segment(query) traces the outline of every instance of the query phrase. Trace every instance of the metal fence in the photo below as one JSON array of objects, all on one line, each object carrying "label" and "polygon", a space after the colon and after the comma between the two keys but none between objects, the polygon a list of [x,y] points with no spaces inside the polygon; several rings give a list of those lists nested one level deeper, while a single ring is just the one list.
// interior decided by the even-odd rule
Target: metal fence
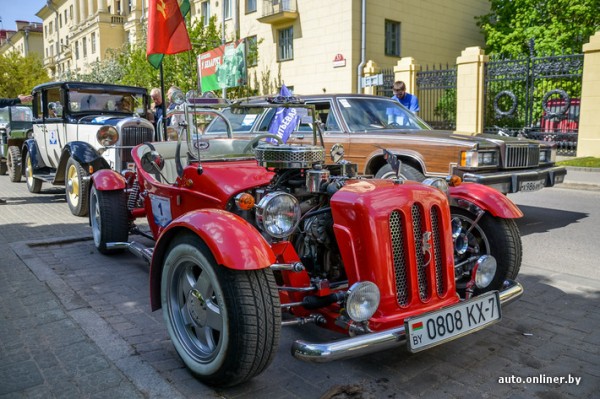
[{"label": "metal fence", "polygon": [[436,68],[434,65],[431,69],[427,65],[425,70],[418,71],[416,76],[417,92],[420,107],[419,116],[435,129],[443,129],[454,130],[456,126],[456,79],[457,75],[455,66],[445,66],[440,65]]},{"label": "metal fence", "polygon": [[583,65],[583,54],[534,56],[533,41],[530,45],[530,55],[515,59],[492,57],[485,67],[485,107],[484,124],[486,132],[501,132],[511,135],[521,135],[534,139],[557,142],[558,153],[562,155],[576,155]]}]

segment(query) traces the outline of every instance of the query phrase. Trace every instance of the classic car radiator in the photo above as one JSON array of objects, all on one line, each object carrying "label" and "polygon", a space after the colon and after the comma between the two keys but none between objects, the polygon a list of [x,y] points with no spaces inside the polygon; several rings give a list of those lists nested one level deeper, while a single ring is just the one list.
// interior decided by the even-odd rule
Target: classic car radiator
[{"label": "classic car radiator", "polygon": [[504,164],[504,168],[511,168],[534,167],[539,165],[539,156],[540,152],[539,145],[535,144],[520,145],[509,145],[506,146],[506,150]]},{"label": "classic car radiator", "polygon": [[150,142],[154,140],[154,133],[152,129],[144,126],[125,126],[120,133],[122,138],[121,147],[121,160],[124,167],[127,162],[133,162],[133,159],[131,155],[131,149],[137,145],[146,142]]},{"label": "classic car radiator", "polygon": [[[395,280],[397,301],[400,306],[408,306],[411,300],[410,296],[411,292],[418,292],[419,299],[423,302],[429,300],[433,289],[441,296],[447,289],[444,285],[445,278],[444,274],[447,269],[443,268],[442,250],[441,246],[443,241],[440,228],[440,210],[436,206],[426,210],[416,203],[411,206],[411,220],[405,221],[399,211],[393,211],[389,218]],[[409,268],[411,267],[409,251],[414,251],[414,255],[417,280],[417,287],[412,287]],[[411,235],[416,245],[412,248],[407,245],[407,235]],[[430,220],[431,231],[427,231],[426,219]],[[433,279],[428,278],[430,273],[434,274]],[[435,287],[431,287],[430,281],[434,282]]]}]

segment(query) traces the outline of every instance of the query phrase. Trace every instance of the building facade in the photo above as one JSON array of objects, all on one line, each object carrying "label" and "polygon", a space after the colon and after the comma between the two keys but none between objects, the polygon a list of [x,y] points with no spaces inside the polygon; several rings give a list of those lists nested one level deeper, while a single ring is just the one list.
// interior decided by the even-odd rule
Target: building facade
[{"label": "building facade", "polygon": [[18,20],[16,23],[17,31],[10,31],[6,30],[0,31],[0,54],[7,54],[11,52],[15,52],[24,57],[34,54],[42,55],[43,49],[43,41],[42,24],[33,22]]},{"label": "building facade", "polygon": [[[393,68],[402,57],[412,56],[424,63],[454,63],[458,52],[468,46],[484,45],[483,38],[473,18],[489,12],[489,2],[485,0],[470,0],[414,2],[407,0],[230,0],[191,0],[191,19],[206,21],[215,16],[224,33],[224,42],[245,38],[256,45],[258,56],[256,63],[249,63],[249,76],[259,82],[266,79],[284,83],[300,94],[327,92],[357,92],[363,68],[368,60],[373,60],[382,68]],[[144,37],[147,22],[148,0],[50,0],[36,15],[44,21],[44,63],[52,77],[57,78],[67,71],[89,72],[91,63],[108,57],[108,49],[119,49],[125,43],[136,43]]]}]

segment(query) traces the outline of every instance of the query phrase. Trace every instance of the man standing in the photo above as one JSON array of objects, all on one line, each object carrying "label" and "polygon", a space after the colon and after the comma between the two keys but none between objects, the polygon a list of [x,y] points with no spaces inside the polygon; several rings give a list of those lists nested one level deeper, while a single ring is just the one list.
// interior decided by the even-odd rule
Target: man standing
[{"label": "man standing", "polygon": [[391,98],[399,102],[413,113],[416,113],[420,110],[418,101],[417,96],[406,92],[406,84],[402,81],[396,81],[393,85],[392,89],[394,94]]},{"label": "man standing", "polygon": [[[28,102],[32,101],[33,97],[34,96],[28,95],[19,95],[17,96],[19,97],[10,99],[8,98],[0,98],[0,108],[2,108],[19,104],[24,102]],[[0,199],[0,205],[2,204],[6,204],[6,200],[1,198]]]}]

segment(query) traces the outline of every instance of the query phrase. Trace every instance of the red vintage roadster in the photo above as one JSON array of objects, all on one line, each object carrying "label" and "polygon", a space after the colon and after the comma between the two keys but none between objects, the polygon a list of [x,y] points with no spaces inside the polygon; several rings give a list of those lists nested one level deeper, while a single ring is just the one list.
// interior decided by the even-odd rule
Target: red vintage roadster
[{"label": "red vintage roadster", "polygon": [[[345,335],[332,342],[294,341],[291,354],[300,360],[320,362],[362,355],[406,344],[413,353],[474,332],[500,320],[503,306],[521,296],[523,289],[515,280],[521,262],[521,241],[514,219],[522,214],[508,198],[491,188],[474,183],[459,184],[456,179],[428,179],[422,183],[398,179],[375,179],[357,175],[357,165],[344,161],[341,147],[331,152],[336,162],[326,163],[316,122],[311,144],[282,144],[278,135],[264,134],[251,139],[217,138],[206,140],[201,131],[216,118],[224,118],[218,107],[184,104],[182,122],[177,125],[179,140],[141,144],[132,150],[136,171],[99,170],[91,177],[90,218],[96,248],[106,254],[127,248],[150,262],[150,289],[152,310],[162,309],[172,342],[185,365],[204,383],[221,386],[240,384],[265,370],[276,353],[281,326],[314,323]],[[127,239],[139,232],[134,219],[146,216],[155,247],[151,248]],[[287,99],[267,105],[284,110],[300,106],[314,122],[314,107]],[[510,251],[512,264],[496,261]],[[451,217],[450,205],[463,211]],[[242,102],[231,105],[233,110],[247,106]]]}]

